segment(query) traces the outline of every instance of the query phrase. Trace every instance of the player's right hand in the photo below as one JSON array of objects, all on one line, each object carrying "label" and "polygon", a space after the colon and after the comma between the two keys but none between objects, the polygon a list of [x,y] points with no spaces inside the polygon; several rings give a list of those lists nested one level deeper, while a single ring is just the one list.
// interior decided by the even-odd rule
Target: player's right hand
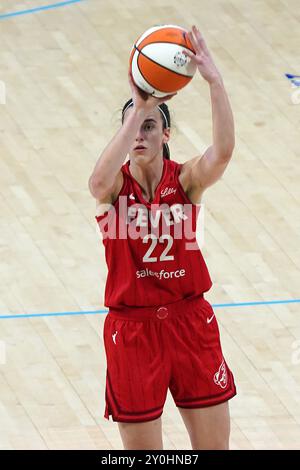
[{"label": "player's right hand", "polygon": [[167,96],[162,98],[158,98],[151,95],[142,90],[135,84],[130,69],[128,75],[129,85],[130,85],[134,107],[138,110],[144,110],[145,112],[149,112],[153,110],[157,106],[173,98],[178,93],[171,94]]}]

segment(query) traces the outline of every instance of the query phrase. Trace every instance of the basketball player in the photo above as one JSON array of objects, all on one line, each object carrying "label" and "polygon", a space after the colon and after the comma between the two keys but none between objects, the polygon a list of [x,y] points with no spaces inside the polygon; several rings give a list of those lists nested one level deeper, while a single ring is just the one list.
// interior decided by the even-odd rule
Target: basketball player
[{"label": "basketball player", "polygon": [[[108,270],[105,294],[105,305],[110,308],[104,324],[104,339],[107,363],[105,419],[110,415],[118,424],[124,449],[163,449],[161,415],[169,388],[187,429],[193,449],[229,449],[230,422],[228,401],[236,394],[234,379],[222,353],[218,325],[213,309],[203,295],[213,286],[198,244],[188,249],[188,243],[196,239],[183,233],[179,238],[177,228],[190,221],[194,228],[203,192],[221,177],[231,158],[234,147],[234,126],[232,112],[221,76],[198,29],[194,25],[189,35],[196,53],[186,52],[210,86],[213,126],[213,143],[202,156],[198,156],[182,164],[170,160],[168,145],[171,124],[167,105],[163,103],[175,95],[160,99],[147,95],[137,88],[129,74],[132,97],[123,107],[122,126],[102,153],[89,180],[90,191],[97,201],[97,221],[102,232]],[[114,230],[105,231],[109,224]],[[129,161],[124,162],[129,153]]]}]

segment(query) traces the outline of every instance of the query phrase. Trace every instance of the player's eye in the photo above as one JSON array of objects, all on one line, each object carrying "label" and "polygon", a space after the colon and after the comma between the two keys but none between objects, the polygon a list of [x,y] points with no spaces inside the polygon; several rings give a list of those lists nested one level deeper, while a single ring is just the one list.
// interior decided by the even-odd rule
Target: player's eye
[{"label": "player's eye", "polygon": [[154,127],[152,123],[147,123],[149,124],[145,124],[144,128],[147,132],[148,131],[150,130]]}]

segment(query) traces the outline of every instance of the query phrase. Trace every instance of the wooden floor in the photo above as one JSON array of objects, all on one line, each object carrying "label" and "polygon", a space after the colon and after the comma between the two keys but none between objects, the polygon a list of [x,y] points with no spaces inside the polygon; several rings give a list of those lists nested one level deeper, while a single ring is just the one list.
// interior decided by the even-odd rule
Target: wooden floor
[{"label": "wooden floor", "polygon": [[[0,319],[0,449],[122,449],[117,424],[104,419],[105,356],[102,335],[105,314],[21,317],[25,314],[102,310],[106,271],[104,254],[94,217],[95,203],[88,190],[87,181],[99,154],[121,124],[119,110],[130,95],[127,80],[128,57],[133,41],[145,30],[155,24],[198,25],[223,75],[233,108],[236,126],[236,147],[233,159],[222,179],[205,193],[205,245],[203,250],[214,284],[206,298],[213,303],[262,302],[266,304],[216,308],[224,354],[235,375],[238,394],[230,403],[232,420],[231,449],[300,449],[300,303],[271,304],[267,301],[296,299],[300,298],[300,168],[300,106],[292,103],[293,90],[284,73],[299,74],[300,13],[298,0],[233,0],[226,2],[217,0],[179,0],[128,0],[120,1],[88,0],[34,13],[1,18],[4,14],[46,5],[46,0],[16,1],[2,0],[0,8],[0,78],[6,89],[6,104],[0,104],[0,314],[15,316]],[[175,127],[170,144],[172,158],[181,163],[199,154],[211,143],[212,133],[209,88],[198,75],[170,104]],[[169,394],[163,415],[164,449],[191,449],[188,436],[172,398]]]}]

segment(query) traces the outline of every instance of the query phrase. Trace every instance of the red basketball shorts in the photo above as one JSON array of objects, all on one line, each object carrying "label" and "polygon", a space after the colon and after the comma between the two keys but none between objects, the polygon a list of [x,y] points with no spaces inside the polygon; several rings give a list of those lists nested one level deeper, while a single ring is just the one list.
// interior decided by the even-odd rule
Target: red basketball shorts
[{"label": "red basketball shorts", "polygon": [[108,419],[111,414],[113,421],[126,422],[143,422],[157,419],[162,415],[168,388],[177,407],[188,408],[200,408],[219,404],[228,400],[237,394],[233,376],[222,354],[218,325],[212,306],[202,296],[192,299],[183,299],[174,303],[157,307],[110,309],[105,319],[103,335],[107,361],[106,388],[105,394],[106,404],[104,417]]}]

